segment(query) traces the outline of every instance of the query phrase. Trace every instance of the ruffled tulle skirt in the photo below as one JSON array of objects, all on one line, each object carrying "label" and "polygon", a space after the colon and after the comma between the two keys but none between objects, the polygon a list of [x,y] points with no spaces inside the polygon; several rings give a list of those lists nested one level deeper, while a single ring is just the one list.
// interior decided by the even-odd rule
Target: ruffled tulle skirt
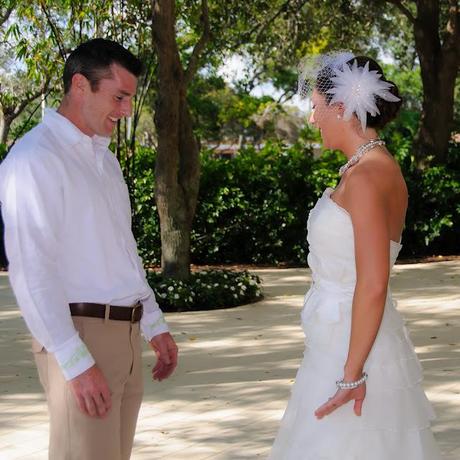
[{"label": "ruffled tulle skirt", "polygon": [[402,320],[389,294],[379,333],[364,368],[368,374],[367,392],[360,418],[353,413],[353,402],[349,402],[321,420],[316,419],[313,412],[336,392],[335,381],[342,377],[344,364],[347,356],[351,325],[352,292],[340,292],[315,286],[307,294],[302,316],[302,325],[306,336],[304,357],[291,392],[291,396],[268,460],[441,460],[441,455],[430,428],[430,422],[434,417],[434,412],[421,386],[422,370]]}]

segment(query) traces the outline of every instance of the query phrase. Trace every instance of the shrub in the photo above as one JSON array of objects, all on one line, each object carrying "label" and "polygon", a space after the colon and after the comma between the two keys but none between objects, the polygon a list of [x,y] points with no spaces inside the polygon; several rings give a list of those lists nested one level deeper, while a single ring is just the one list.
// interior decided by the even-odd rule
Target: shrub
[{"label": "shrub", "polygon": [[417,169],[412,147],[412,140],[416,133],[418,122],[418,115],[406,110],[399,116],[397,124],[393,122],[383,133],[390,151],[394,154],[400,165],[407,184],[409,195],[409,203],[403,235],[403,247],[401,253],[401,257],[413,257],[437,254],[460,254],[460,244],[458,236],[458,229],[460,225],[460,145],[453,142],[449,145],[448,159],[445,165],[432,165],[423,170]]},{"label": "shrub", "polygon": [[135,160],[135,170],[133,176],[131,190],[131,199],[133,218],[133,230],[138,246],[140,255],[145,263],[151,266],[156,266],[161,264],[161,241],[159,221],[154,193],[155,189],[154,173],[155,167],[155,155],[151,150],[143,147],[137,149]]},{"label": "shrub", "polygon": [[7,148],[6,144],[0,143],[0,163],[5,157],[7,152]]},{"label": "shrub", "polygon": [[[192,250],[192,262],[198,264],[242,263],[252,264],[306,264],[306,221],[308,212],[326,187],[337,184],[339,167],[346,160],[340,153],[327,151],[316,160],[313,156],[311,149],[300,143],[289,147],[269,142],[260,152],[248,146],[234,159],[217,159],[209,152],[202,153],[202,168],[199,199],[191,236]],[[383,132],[389,148],[399,161],[408,186],[410,196],[401,256],[406,257],[460,253],[458,238],[455,233],[460,226],[460,156],[458,147],[451,146],[450,159],[446,165],[429,167],[422,172],[416,168],[412,150],[412,122],[405,127],[395,126]],[[147,265],[159,265],[161,249],[158,218],[154,200],[154,153],[142,148],[136,155],[134,191],[132,195],[134,212],[133,227],[141,255]]]},{"label": "shrub", "polygon": [[185,311],[208,310],[238,306],[260,300],[262,296],[259,277],[246,271],[216,270],[204,270],[206,271],[193,272],[188,280],[182,281],[163,277],[161,273],[149,271],[147,276],[148,281],[155,293],[156,298],[163,311]]}]

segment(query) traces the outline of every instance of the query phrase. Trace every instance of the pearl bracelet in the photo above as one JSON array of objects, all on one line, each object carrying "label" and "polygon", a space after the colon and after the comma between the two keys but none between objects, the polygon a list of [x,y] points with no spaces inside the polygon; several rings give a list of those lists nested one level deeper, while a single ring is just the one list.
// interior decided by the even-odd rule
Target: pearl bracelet
[{"label": "pearl bracelet", "polygon": [[363,372],[362,377],[358,380],[351,382],[345,382],[344,379],[340,380],[341,381],[336,381],[336,386],[340,389],[356,389],[366,381],[369,375],[365,372]]}]

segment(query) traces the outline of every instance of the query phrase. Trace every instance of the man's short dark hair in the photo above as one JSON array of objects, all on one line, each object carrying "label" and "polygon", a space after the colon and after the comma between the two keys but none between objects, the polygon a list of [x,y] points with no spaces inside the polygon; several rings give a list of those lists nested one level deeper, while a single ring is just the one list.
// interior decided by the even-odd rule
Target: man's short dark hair
[{"label": "man's short dark hair", "polygon": [[139,77],[143,70],[142,62],[129,51],[118,43],[110,40],[100,38],[96,38],[81,44],[71,53],[65,63],[63,76],[64,86],[64,91],[67,95],[71,86],[73,75],[78,73],[83,75],[89,80],[92,91],[98,90],[99,81],[103,78],[110,78],[111,74],[110,66],[115,63],[126,69],[136,77]]}]

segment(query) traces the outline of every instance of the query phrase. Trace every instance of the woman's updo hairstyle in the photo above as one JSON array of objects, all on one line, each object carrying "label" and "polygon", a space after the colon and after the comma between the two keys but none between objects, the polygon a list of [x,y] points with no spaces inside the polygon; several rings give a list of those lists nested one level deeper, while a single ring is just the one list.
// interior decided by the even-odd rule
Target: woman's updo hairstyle
[{"label": "woman's updo hairstyle", "polygon": [[[391,84],[391,86],[388,91],[393,95],[399,98],[399,101],[393,102],[387,101],[377,96],[375,102],[380,113],[374,116],[367,112],[367,117],[366,126],[377,129],[382,128],[396,117],[402,103],[402,100],[397,87],[393,82],[386,79],[382,69],[377,62],[371,58],[364,56],[357,56],[346,61],[345,65],[352,66],[355,60],[359,67],[364,67],[368,62],[369,71],[377,71],[381,76],[381,80]],[[330,79],[335,76],[332,67],[326,66],[319,71],[315,83],[315,89],[325,97],[327,103],[331,103],[332,95],[326,91],[334,87],[334,82]]]}]

